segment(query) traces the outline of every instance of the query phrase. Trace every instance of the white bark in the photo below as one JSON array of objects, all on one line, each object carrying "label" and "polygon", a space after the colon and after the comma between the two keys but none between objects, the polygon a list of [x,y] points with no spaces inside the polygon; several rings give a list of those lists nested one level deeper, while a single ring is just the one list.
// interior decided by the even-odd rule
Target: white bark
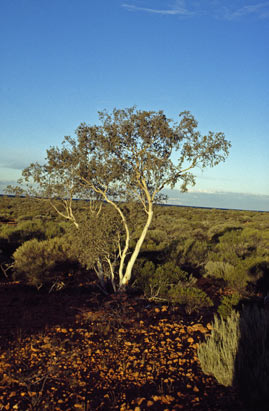
[{"label": "white bark", "polygon": [[131,278],[133,266],[138,256],[150,225],[152,220],[153,215],[152,202],[151,203],[150,201],[149,206],[147,213],[148,215],[146,223],[140,236],[136,244],[135,248],[127,265],[125,273],[119,285],[121,287],[119,288],[126,287]]}]

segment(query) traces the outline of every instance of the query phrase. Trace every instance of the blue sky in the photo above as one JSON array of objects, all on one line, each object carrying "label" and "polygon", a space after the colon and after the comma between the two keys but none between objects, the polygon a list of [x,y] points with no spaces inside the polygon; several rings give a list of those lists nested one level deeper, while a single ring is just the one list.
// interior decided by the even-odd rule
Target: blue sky
[{"label": "blue sky", "polygon": [[[269,46],[269,1],[217,0],[47,0],[0,0],[0,123],[0,187],[17,179],[22,169],[33,161],[43,161],[48,146],[60,144],[65,135],[73,135],[80,122],[97,123],[97,110],[129,107],[136,104],[139,109],[164,110],[166,114],[176,120],[179,113],[184,110],[190,110],[198,120],[201,132],[214,131],[223,131],[232,144],[230,155],[226,162],[215,168],[203,171],[197,170],[197,184],[192,190],[200,197],[201,206],[205,205],[205,194],[215,195],[226,193],[225,201],[231,208],[252,208],[269,210]],[[239,196],[243,207],[233,201]]]}]

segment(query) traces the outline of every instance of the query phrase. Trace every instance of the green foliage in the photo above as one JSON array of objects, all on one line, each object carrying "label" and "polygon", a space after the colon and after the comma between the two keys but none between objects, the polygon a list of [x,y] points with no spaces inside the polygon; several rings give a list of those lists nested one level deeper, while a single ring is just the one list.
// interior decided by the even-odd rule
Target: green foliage
[{"label": "green foliage", "polygon": [[7,239],[9,243],[20,244],[33,238],[44,239],[45,235],[44,234],[44,230],[40,221],[24,221],[15,226],[5,225],[1,232],[1,236]]},{"label": "green foliage", "polygon": [[43,226],[45,239],[51,239],[49,238],[59,237],[65,234],[65,233],[67,229],[67,223],[64,222],[60,222],[58,223],[54,221],[47,221],[43,223]]},{"label": "green foliage", "polygon": [[179,282],[176,286],[171,288],[168,294],[171,300],[175,303],[181,304],[185,306],[185,310],[187,314],[191,314],[193,312],[197,312],[204,308],[211,307],[214,305],[213,302],[207,294],[202,290],[196,287],[190,286],[181,282]]},{"label": "green foliage", "polygon": [[168,246],[167,237],[165,231],[158,229],[152,229],[154,230],[149,230],[147,234],[147,237],[144,244],[143,251],[145,250],[150,251],[158,251],[162,250],[166,247]]},{"label": "green foliage", "polygon": [[65,281],[68,275],[72,269],[71,265],[75,261],[72,255],[70,246],[65,238],[54,238],[49,240],[39,241],[34,239],[27,241],[16,250],[13,256],[14,258],[14,267],[15,271],[14,278],[39,288],[44,284],[52,284],[59,281]]},{"label": "green foliage", "polygon": [[206,275],[209,276],[220,279],[220,278],[225,280],[226,282],[233,275],[235,268],[232,264],[226,262],[220,261],[213,261],[209,260],[205,266]]},{"label": "green foliage", "polygon": [[149,277],[145,290],[147,295],[150,291],[151,296],[155,295],[160,297],[167,298],[170,288],[172,287],[180,281],[187,281],[188,274],[171,262],[168,262],[162,265],[159,265],[154,274]]},{"label": "green foliage", "polygon": [[133,271],[135,281],[134,279],[133,285],[134,285],[146,295],[150,296],[149,279],[153,277],[156,270],[156,267],[153,261],[144,259],[145,258],[138,258],[135,263]]},{"label": "green foliage", "polygon": [[259,247],[262,243],[262,232],[260,232],[256,229],[250,227],[243,229],[238,229],[226,232],[222,236],[218,238],[218,242],[216,246],[212,251],[209,256],[209,260],[226,262],[235,266],[237,265],[239,260],[244,260],[249,257],[258,255],[259,251]]},{"label": "green foliage", "polygon": [[238,289],[242,289],[246,286],[248,278],[247,273],[246,263],[239,259],[236,265],[233,265],[227,262],[221,261],[208,261],[205,267],[206,276],[210,276],[211,277],[220,279],[224,279],[229,287]]},{"label": "green foliage", "polygon": [[203,266],[208,254],[208,245],[206,241],[202,240],[196,240],[191,238],[191,239],[186,240],[184,247],[183,256],[183,258],[181,258],[182,263],[193,266],[195,268]]},{"label": "green foliage", "polygon": [[234,310],[231,315],[225,320],[216,316],[214,317],[213,328],[211,334],[203,344],[201,344],[198,350],[198,356],[202,369],[205,374],[214,376],[221,385],[228,386],[232,385],[235,377],[235,363],[238,350],[240,331],[240,314]]},{"label": "green foliage", "polygon": [[174,287],[179,281],[186,282],[188,281],[188,274],[179,267],[172,262],[168,262],[161,265],[156,266],[152,261],[140,259],[136,263],[134,269],[135,279],[135,284],[138,288],[142,290],[147,297],[158,297],[166,299],[169,299],[168,293],[171,287]]},{"label": "green foliage", "polygon": [[24,242],[34,238],[41,240],[63,235],[65,231],[63,225],[61,224],[50,221],[42,221],[38,219],[33,220],[29,218],[30,219],[20,221],[17,225],[10,225],[6,224],[1,227],[0,237],[7,239],[10,244],[20,245]]},{"label": "green foliage", "polygon": [[215,316],[212,333],[205,342],[199,347],[198,354],[202,369],[205,374],[212,375],[217,379],[219,383],[228,386],[234,385],[239,388],[242,398],[246,406],[253,409],[268,410],[269,393],[268,389],[269,383],[269,319],[268,312],[255,306],[253,307],[244,307],[241,313],[235,311],[225,320]]},{"label": "green foliage", "polygon": [[[268,261],[265,261],[262,257],[254,256],[246,257],[245,259],[237,258],[237,262],[234,265],[224,261],[208,261],[205,267],[206,276],[220,279],[224,279],[229,287],[234,288],[240,291],[244,289],[249,282],[256,282],[265,275],[267,268]],[[218,255],[221,257],[221,254]]]},{"label": "green foliage", "polygon": [[[184,271],[195,273],[196,277],[201,276],[209,276],[213,279],[224,279],[228,287],[236,290],[240,293],[258,291],[266,294],[269,289],[268,265],[269,261],[269,213],[264,213],[243,211],[194,209],[185,207],[162,207],[155,205],[153,219],[142,247],[142,255],[134,265],[134,282],[143,290],[147,289],[146,295],[152,295],[147,283],[157,270],[168,261],[173,262],[174,266]],[[90,220],[93,215],[91,206],[92,202],[81,201],[73,201],[72,209],[80,225],[78,230],[67,221],[63,222],[60,216],[44,201],[32,199],[0,197],[0,263],[5,266],[10,264],[12,254],[24,242],[34,238],[41,240],[63,236],[68,230],[69,240],[73,245],[76,256],[88,268],[96,268],[97,259],[101,260],[104,275],[109,276],[109,265],[105,258],[109,257],[114,265],[116,279],[119,265],[118,253],[124,249],[124,230],[116,210],[112,216],[112,205],[105,204],[104,214]],[[129,230],[130,240],[124,267],[125,268],[140,236],[147,218],[143,209],[139,208],[139,203],[131,202],[118,203],[126,219]],[[153,294],[159,289],[158,276],[153,279],[151,286]],[[144,263],[148,260],[154,269],[149,270]],[[60,200],[55,200],[55,205],[60,206]],[[11,220],[14,225],[6,223]],[[176,285],[172,279],[171,284]]]},{"label": "green foliage", "polygon": [[109,205],[105,205],[105,210],[102,210],[99,214],[89,212],[80,214],[77,219],[79,225],[78,229],[73,230],[73,227],[69,226],[68,232],[73,252],[77,257],[80,263],[89,270],[95,268],[98,262],[102,264],[105,271],[108,277],[110,270],[108,260],[112,263],[114,263],[119,249],[122,226],[119,216],[115,209]]},{"label": "green foliage", "polygon": [[241,228],[239,224],[235,224],[227,222],[225,223],[214,225],[208,230],[208,234],[207,234],[209,241],[218,242],[220,238],[221,237],[226,233],[232,232],[233,231],[242,230],[242,226]]},{"label": "green foliage", "polygon": [[241,298],[241,295],[238,293],[236,292],[231,294],[223,296],[218,307],[218,314],[225,319],[229,316],[230,316],[232,312],[234,307],[238,304]]},{"label": "green foliage", "polygon": [[[46,199],[60,216],[72,222],[76,228],[80,229],[77,215],[74,211],[74,198],[93,199],[105,201],[114,207],[120,217],[122,227],[121,238],[115,238],[119,243],[118,253],[112,252],[119,262],[111,260],[110,249],[108,258],[106,249],[102,258],[108,262],[111,278],[115,280],[114,262],[118,269],[117,275],[119,288],[125,288],[130,281],[134,264],[139,254],[152,220],[154,203],[162,201],[165,197],[162,192],[164,187],[172,188],[179,182],[181,191],[186,191],[189,185],[195,185],[195,177],[191,170],[198,166],[202,168],[216,166],[227,158],[231,144],[225,138],[223,133],[209,131],[206,136],[198,131],[198,123],[192,114],[186,110],[179,114],[179,120],[175,122],[165,116],[163,111],[142,111],[132,107],[125,109],[114,109],[110,115],[107,111],[99,112],[99,125],[81,124],[76,131],[76,138],[65,137],[61,147],[51,147],[47,152],[45,164],[33,163],[22,172],[22,178],[19,182],[23,189],[14,187],[14,192],[20,193],[24,191],[30,196]],[[138,204],[147,217],[134,245],[131,240],[131,230],[124,209],[118,202]],[[161,230],[155,229],[148,243],[149,249],[160,249],[167,245],[166,239]],[[97,241],[91,248],[98,247],[97,252],[90,250],[90,261],[94,253],[100,255],[99,246],[101,242]],[[200,262],[202,250],[198,247],[193,254]],[[105,231],[101,229],[104,245],[106,237]],[[79,257],[85,260],[84,253]],[[6,189],[12,192],[12,186]]]}]

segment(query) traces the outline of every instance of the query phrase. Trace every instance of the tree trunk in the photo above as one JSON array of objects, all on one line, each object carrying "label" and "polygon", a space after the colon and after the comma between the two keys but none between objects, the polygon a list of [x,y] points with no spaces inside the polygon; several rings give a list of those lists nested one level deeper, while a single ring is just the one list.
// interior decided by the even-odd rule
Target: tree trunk
[{"label": "tree trunk", "polygon": [[149,207],[147,220],[143,230],[137,242],[134,250],[128,263],[123,277],[121,281],[120,280],[119,288],[125,288],[131,279],[132,271],[134,264],[138,256],[143,243],[152,220],[153,215],[152,204],[153,203],[149,203]]}]

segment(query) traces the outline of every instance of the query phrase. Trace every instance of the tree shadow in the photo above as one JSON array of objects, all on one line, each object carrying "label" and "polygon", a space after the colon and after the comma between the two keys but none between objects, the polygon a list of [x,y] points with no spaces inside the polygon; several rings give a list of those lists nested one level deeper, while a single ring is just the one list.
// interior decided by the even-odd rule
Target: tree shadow
[{"label": "tree shadow", "polygon": [[254,304],[250,304],[244,307],[240,312],[239,323],[239,335],[238,346],[234,366],[234,370],[233,385],[238,391],[245,408],[245,409],[255,411],[259,410],[264,411],[269,409],[269,312],[268,308]]},{"label": "tree shadow", "polygon": [[36,288],[19,284],[0,285],[0,300],[1,308],[0,325],[0,347],[3,348],[21,338],[44,331],[48,328],[57,325],[64,327],[69,327],[76,322],[76,318],[80,309],[87,307],[97,307],[99,303],[98,299],[103,297],[94,284],[89,286],[68,288],[55,292],[49,293],[47,289],[40,289],[38,292]]}]

